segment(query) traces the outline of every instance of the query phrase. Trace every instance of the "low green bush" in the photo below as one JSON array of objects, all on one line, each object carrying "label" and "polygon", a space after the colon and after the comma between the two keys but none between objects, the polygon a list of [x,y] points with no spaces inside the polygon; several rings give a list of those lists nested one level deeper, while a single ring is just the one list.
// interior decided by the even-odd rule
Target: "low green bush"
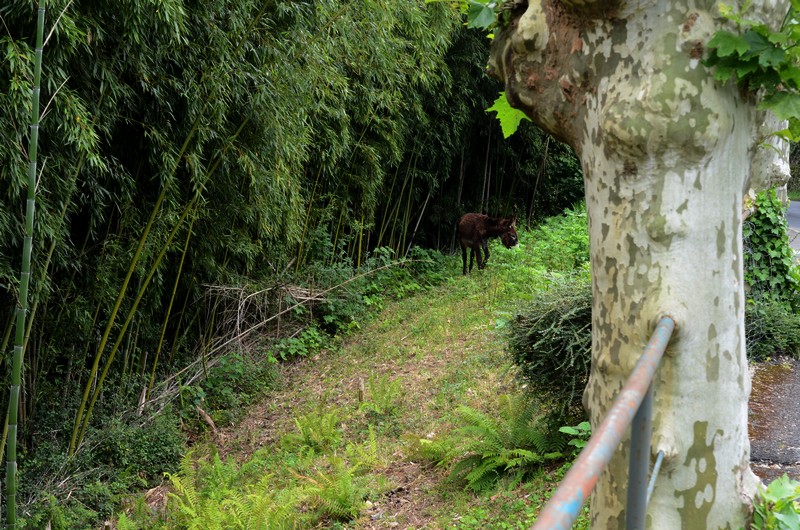
[{"label": "low green bush", "polygon": [[150,488],[162,482],[164,472],[176,471],[185,448],[185,438],[178,425],[178,417],[168,409],[152,418],[120,416],[99,417],[103,429],[90,429],[80,450],[71,458],[66,456],[66,446],[49,441],[38,446],[35,452],[25,455],[23,462],[26,473],[22,493],[24,499],[32,499],[22,512],[25,528],[43,528],[50,527],[54,529],[97,528],[114,513],[118,506],[134,492]]},{"label": "low green bush", "polygon": [[800,482],[789,478],[785,473],[783,476],[771,482],[766,488],[759,486],[759,491],[754,503],[754,519],[750,530],[795,530],[800,528]]},{"label": "low green bush", "polygon": [[433,439],[423,438],[410,440],[409,450],[413,457],[432,462],[450,469],[450,478],[463,484],[466,489],[478,492],[490,489],[501,479],[510,478],[510,487],[515,487],[540,469],[543,464],[565,458],[564,450],[567,446],[567,437],[557,431],[549,431],[538,421],[539,406],[526,395],[520,394],[515,396],[505,395],[501,396],[497,413],[489,414],[463,405],[456,410],[461,425],[452,433]]},{"label": "low green bush", "polygon": [[538,263],[549,271],[559,271],[564,272],[579,269],[585,264],[589,262],[589,243],[587,213],[584,203],[579,203],[570,209],[566,209],[562,215],[548,218],[540,225],[532,230],[533,243],[531,247],[531,251]]},{"label": "low green bush", "polygon": [[329,290],[322,301],[313,308],[314,315],[326,331],[336,334],[359,328],[361,324],[383,308],[386,301],[393,299],[401,299],[445,281],[448,260],[441,252],[415,247],[411,248],[407,257],[397,257],[391,248],[382,247],[374,250],[364,264],[358,270],[344,264],[327,265],[323,263],[312,263],[305,271],[317,291]]},{"label": "low green bush", "polygon": [[[583,417],[582,396],[588,380],[591,362],[591,313],[592,301],[590,280],[585,276],[574,275],[556,283],[530,302],[506,327],[510,352],[514,363],[519,369],[522,378],[551,411],[552,424],[555,428]],[[759,360],[780,355],[800,356],[800,315],[793,312],[787,303],[767,298],[748,300],[745,312],[745,330],[748,359]]]},{"label": "low green bush", "polygon": [[787,230],[786,208],[777,197],[775,189],[758,193],[755,204],[756,210],[743,224],[743,247],[745,280],[748,287],[748,298],[783,302],[787,304],[795,311],[800,311],[800,273],[794,261],[794,252],[789,244]]},{"label": "low green bush", "polygon": [[750,360],[761,360],[778,356],[789,356],[800,359],[800,316],[789,307],[786,303],[767,298],[758,300],[748,299],[746,310],[745,327],[747,354]]},{"label": "low green bush", "polygon": [[550,412],[550,418],[554,429],[583,417],[581,401],[584,389],[588,381],[591,358],[591,316],[592,296],[590,280],[586,276],[572,275],[557,283],[530,302],[527,307],[508,325],[509,348],[513,361],[519,369],[521,377],[544,403]]}]

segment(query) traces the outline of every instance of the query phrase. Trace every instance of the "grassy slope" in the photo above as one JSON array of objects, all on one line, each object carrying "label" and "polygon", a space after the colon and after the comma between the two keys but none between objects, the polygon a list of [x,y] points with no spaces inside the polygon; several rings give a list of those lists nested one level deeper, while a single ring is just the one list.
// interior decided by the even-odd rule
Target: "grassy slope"
[{"label": "grassy slope", "polygon": [[[495,243],[487,269],[462,278],[460,257],[453,257],[449,270],[453,272],[443,285],[388,305],[376,319],[335,347],[309,358],[282,366],[279,387],[250,409],[239,424],[218,434],[213,441],[214,450],[238,468],[256,470],[256,476],[271,475],[272,489],[312,482],[332,469],[333,455],[352,466],[358,454],[367,473],[359,479],[367,487],[369,501],[354,523],[323,523],[324,527],[363,529],[382,528],[527,528],[564,471],[556,466],[545,468],[537,478],[511,490],[501,486],[484,496],[464,491],[461,485],[448,481],[446,470],[421,464],[411,448],[420,438],[434,438],[459,426],[454,411],[461,404],[492,414],[501,396],[519,391],[498,324],[514,312],[514,308],[546,285],[550,276],[533,255],[532,236],[521,232],[520,246],[509,251]],[[297,419],[335,417],[338,435],[329,447],[303,453],[296,450],[297,439],[287,444],[287,436],[298,435]],[[363,403],[381,402],[380,390],[390,393],[393,409],[378,414],[364,408]],[[195,458],[207,458],[208,446],[197,451]],[[243,475],[234,481],[248,481]]]}]

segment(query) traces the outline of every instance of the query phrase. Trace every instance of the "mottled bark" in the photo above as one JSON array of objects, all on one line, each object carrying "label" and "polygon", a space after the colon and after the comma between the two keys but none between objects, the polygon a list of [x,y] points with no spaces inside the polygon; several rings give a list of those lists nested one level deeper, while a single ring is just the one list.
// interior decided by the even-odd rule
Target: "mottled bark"
[{"label": "mottled bark", "polygon": [[[776,151],[757,147],[773,124],[755,109],[756,99],[731,84],[717,83],[701,63],[709,38],[727,22],[719,17],[713,1],[622,1],[613,2],[544,0],[530,3],[495,40],[490,63],[492,73],[505,82],[509,100],[549,132],[573,146],[582,161],[589,218],[594,301],[592,371],[583,401],[596,428],[639,356],[658,318],[669,313],[678,327],[656,378],[653,454],[663,449],[666,456],[648,511],[649,529],[695,529],[740,528],[745,524],[757,480],[749,468],[747,406],[750,384],[744,348],[744,304],[741,236],[743,199],[751,190],[787,176],[785,163],[776,162]],[[625,440],[592,496],[592,528],[623,529],[629,441]],[[786,1],[757,0],[748,15],[776,25],[787,9]]]}]

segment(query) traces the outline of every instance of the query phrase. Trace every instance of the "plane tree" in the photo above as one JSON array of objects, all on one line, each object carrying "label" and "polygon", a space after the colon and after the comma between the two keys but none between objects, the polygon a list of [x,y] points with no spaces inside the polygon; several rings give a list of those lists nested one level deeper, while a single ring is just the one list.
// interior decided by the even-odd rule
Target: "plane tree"
[{"label": "plane tree", "polygon": [[[790,5],[784,0],[755,0],[741,18],[738,4],[721,14],[717,2],[694,0],[654,1],[543,0],[526,2],[518,0],[504,4],[490,57],[490,73],[504,82],[507,100],[543,129],[573,147],[582,163],[590,234],[593,299],[592,367],[583,402],[596,428],[642,352],[656,322],[664,315],[672,316],[678,326],[656,377],[652,452],[666,455],[648,511],[649,528],[739,528],[745,526],[758,480],[749,467],[747,412],[750,381],[745,353],[742,229],[744,207],[753,193],[788,178],[786,133],[776,136],[792,102],[792,82],[782,83],[763,53],[784,49],[780,29]],[[591,500],[592,528],[620,528],[624,525],[629,439],[625,440],[599,481]],[[761,79],[748,78],[749,74],[774,73]],[[774,112],[763,110],[765,100]]]}]

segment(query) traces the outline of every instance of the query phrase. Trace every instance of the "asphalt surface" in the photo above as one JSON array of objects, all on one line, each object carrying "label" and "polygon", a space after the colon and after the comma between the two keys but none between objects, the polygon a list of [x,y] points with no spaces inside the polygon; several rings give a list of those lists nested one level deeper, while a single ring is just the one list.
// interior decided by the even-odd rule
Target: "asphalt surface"
[{"label": "asphalt surface", "polygon": [[791,201],[787,213],[787,218],[789,226],[789,237],[790,243],[795,252],[800,252],[800,201]]},{"label": "asphalt surface", "polygon": [[[753,368],[752,391],[749,404],[749,430],[751,445],[751,468],[766,483],[786,473],[792,478],[800,480],[800,408],[797,403],[800,392],[800,362],[789,359],[759,364]],[[787,214],[790,243],[796,254],[796,259],[800,262],[800,202],[790,202]]]}]

